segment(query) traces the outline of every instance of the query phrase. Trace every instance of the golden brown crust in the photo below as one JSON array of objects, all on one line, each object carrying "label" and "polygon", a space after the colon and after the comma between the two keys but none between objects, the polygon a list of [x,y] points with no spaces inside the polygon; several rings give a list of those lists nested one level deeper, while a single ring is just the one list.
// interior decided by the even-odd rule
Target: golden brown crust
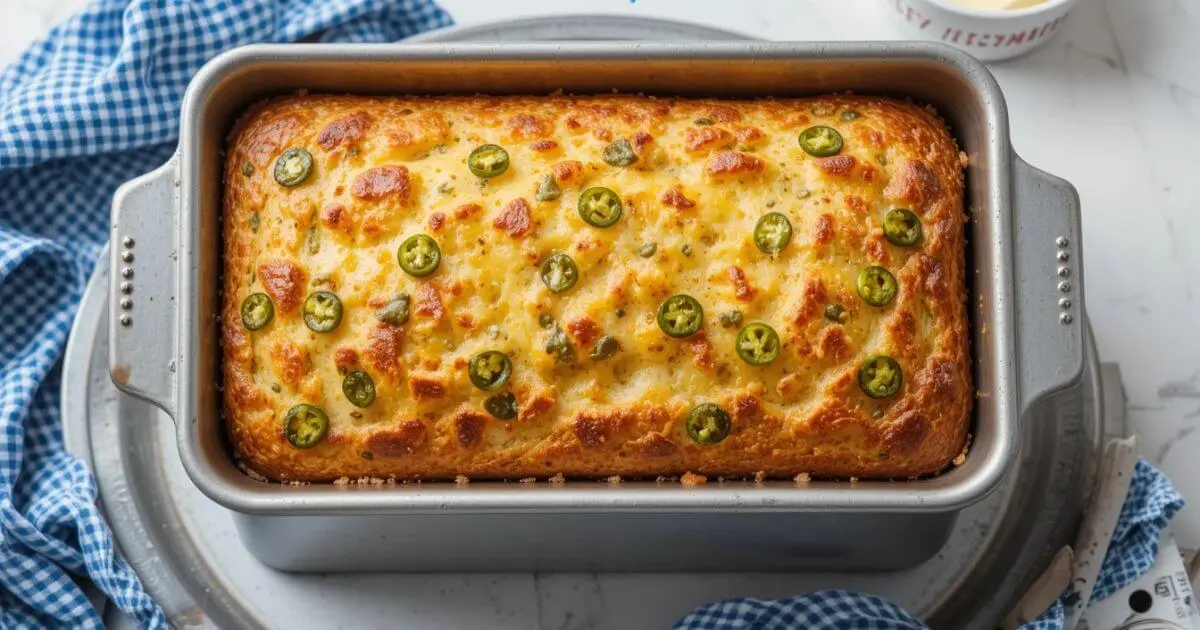
[{"label": "golden brown crust", "polygon": [[[220,315],[225,418],[238,455],[248,467],[273,479],[318,481],[369,476],[382,478],[675,477],[692,486],[718,476],[905,478],[937,473],[963,451],[973,397],[965,305],[963,170],[953,138],[933,112],[899,100],[853,96],[753,101],[672,100],[610,94],[602,97],[416,98],[297,96],[273,100],[251,110],[232,133],[225,168],[223,311]],[[512,355],[517,418],[501,422],[484,411],[484,393],[467,379],[467,358],[492,347]],[[732,341],[737,330],[718,326],[716,314],[733,309],[776,328],[785,347],[773,364],[754,369],[737,358]],[[662,298],[683,291],[698,298],[706,310],[705,328],[686,340],[667,338],[652,316]],[[326,439],[312,449],[294,449],[280,428],[287,409],[302,402],[322,406],[332,419]],[[901,363],[905,381],[898,395],[883,400],[865,397],[856,378],[865,356],[887,353]],[[400,240],[420,231],[436,237],[443,252],[441,267],[427,279],[407,277],[395,262]],[[614,227],[598,230],[583,224],[574,207],[580,191],[602,185],[620,193],[625,213]],[[701,402],[716,402],[730,413],[733,431],[717,445],[693,444],[682,424],[690,408]],[[338,330],[320,335],[304,327],[298,306],[316,288],[337,292],[346,311]],[[853,279],[868,264],[887,265],[900,283],[897,298],[881,309],[858,299]],[[768,211],[785,213],[796,231],[782,253],[763,256],[749,237],[757,218]],[[908,207],[921,218],[925,236],[915,247],[896,247],[882,237],[882,214],[893,207]],[[502,144],[511,155],[509,172],[482,183],[464,168],[467,153],[482,143]],[[538,266],[552,250],[569,252],[579,267],[578,285],[554,295],[538,279]],[[273,182],[273,160],[290,147],[305,147],[314,157],[313,175],[300,185],[287,189]],[[846,144],[837,156],[813,159],[798,147],[796,134],[817,123],[839,129]],[[376,382],[377,401],[365,410],[351,407],[342,395],[340,371],[367,370]],[[258,332],[243,328],[239,305],[256,291],[271,296],[276,317]],[[541,315],[549,315],[573,346],[574,360],[565,364],[546,353]],[[375,311],[401,293],[411,296],[410,319],[401,326],[376,321]],[[602,150],[615,139],[628,139],[639,159],[624,169],[604,164]],[[587,356],[601,334],[616,337],[620,350],[602,362]],[[562,190],[559,200],[532,202],[532,192],[550,174]],[[821,313],[833,302],[846,308],[845,322],[829,322]],[[647,242],[658,246],[651,258],[636,255]]]}]

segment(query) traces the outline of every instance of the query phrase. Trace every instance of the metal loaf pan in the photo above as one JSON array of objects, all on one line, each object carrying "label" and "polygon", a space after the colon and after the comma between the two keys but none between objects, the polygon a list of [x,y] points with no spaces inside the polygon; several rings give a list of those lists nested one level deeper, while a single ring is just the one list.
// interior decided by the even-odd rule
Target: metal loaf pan
[{"label": "metal loaf pan", "polygon": [[[121,187],[114,201],[111,258],[110,370],[120,389],[159,405],[175,419],[181,459],[191,479],[209,497],[235,512],[242,540],[267,565],[292,570],[699,570],[836,568],[879,569],[911,566],[931,556],[946,540],[958,511],[987,495],[1016,463],[1023,414],[1039,399],[1077,383],[1084,365],[1078,196],[1070,185],[1025,164],[1011,149],[1004,98],[992,76],[978,61],[947,46],[924,43],[714,43],[704,44],[566,43],[562,44],[346,45],[257,45],[234,50],[211,61],[194,77],[184,100],[179,151],[165,166]],[[492,482],[397,485],[287,485],[253,481],[233,461],[220,416],[218,318],[221,259],[222,149],[232,123],[250,104],[266,96],[296,91],[403,94],[485,93],[492,94],[642,92],[667,96],[748,97],[807,95],[847,90],[909,97],[937,106],[971,160],[968,176],[970,296],[976,400],[970,452],[964,464],[933,478],[902,482],[724,482],[692,487],[651,482],[536,484]]]}]

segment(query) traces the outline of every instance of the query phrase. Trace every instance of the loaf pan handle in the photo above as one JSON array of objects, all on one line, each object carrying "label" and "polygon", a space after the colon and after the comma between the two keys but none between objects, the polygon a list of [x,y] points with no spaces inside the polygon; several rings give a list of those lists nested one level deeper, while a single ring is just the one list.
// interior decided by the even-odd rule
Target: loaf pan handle
[{"label": "loaf pan handle", "polygon": [[178,159],[174,158],[158,169],[125,183],[115,193],[112,210],[109,255],[109,370],[114,384],[125,393],[147,400],[174,417],[176,405],[177,279],[175,243],[177,209],[176,165]]},{"label": "loaf pan handle", "polygon": [[1083,268],[1081,262],[1081,225],[1079,196],[1073,186],[1066,181],[1035,168],[1014,154],[1014,226],[1016,235],[1015,262],[1020,398],[1022,415],[1040,399],[1075,384],[1082,376],[1084,364],[1084,313]]}]

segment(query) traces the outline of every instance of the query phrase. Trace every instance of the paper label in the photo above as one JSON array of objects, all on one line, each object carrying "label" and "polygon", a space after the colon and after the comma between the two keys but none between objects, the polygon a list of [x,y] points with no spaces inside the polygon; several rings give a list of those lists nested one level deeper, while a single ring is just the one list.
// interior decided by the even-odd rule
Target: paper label
[{"label": "paper label", "polygon": [[1141,578],[1101,601],[1092,603],[1087,607],[1079,624],[1080,630],[1200,630],[1200,611],[1178,549],[1172,536],[1165,531],[1160,540],[1159,551],[1155,565]]}]

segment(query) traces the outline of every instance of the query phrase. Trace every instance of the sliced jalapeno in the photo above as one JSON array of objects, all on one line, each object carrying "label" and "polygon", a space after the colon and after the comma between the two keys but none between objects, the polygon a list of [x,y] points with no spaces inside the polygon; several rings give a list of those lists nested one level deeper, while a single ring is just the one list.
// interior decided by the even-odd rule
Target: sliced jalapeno
[{"label": "sliced jalapeno", "polygon": [[574,350],[566,333],[555,323],[547,335],[544,347],[545,352],[555,357],[556,362],[569,363],[573,362],[575,358]]},{"label": "sliced jalapeno", "polygon": [[317,291],[307,297],[303,306],[303,319],[307,327],[314,332],[325,333],[336,329],[342,320],[343,308],[339,298],[334,293],[327,291]]},{"label": "sliced jalapeno", "polygon": [[858,276],[856,284],[858,294],[863,301],[870,305],[880,307],[887,305],[896,295],[898,287],[895,277],[885,268],[878,266],[871,266],[862,270]]},{"label": "sliced jalapeno", "polygon": [[317,406],[307,404],[300,404],[290,409],[285,416],[284,431],[287,439],[295,448],[310,448],[318,444],[327,433],[329,421],[326,412]]},{"label": "sliced jalapeno", "polygon": [[783,250],[790,241],[792,234],[792,226],[790,220],[783,214],[776,212],[771,212],[761,217],[756,224],[753,235],[755,245],[765,253],[774,254]]},{"label": "sliced jalapeno", "polygon": [[560,293],[569,289],[575,285],[578,279],[578,268],[569,255],[561,252],[557,252],[550,255],[542,264],[540,270],[540,275],[545,286],[555,293]]},{"label": "sliced jalapeno", "polygon": [[313,164],[313,156],[303,148],[293,148],[287,150],[277,158],[274,168],[274,176],[277,182],[283,186],[292,187],[304,182],[310,175]]},{"label": "sliced jalapeno", "polygon": [[408,320],[409,316],[411,297],[406,294],[401,294],[396,297],[383,306],[376,310],[375,316],[378,321],[397,326],[403,325]]},{"label": "sliced jalapeno", "polygon": [[718,321],[723,328],[733,328],[741,325],[743,321],[743,315],[741,311],[736,309],[722,312],[718,315]]},{"label": "sliced jalapeno", "polygon": [[903,383],[902,369],[898,362],[890,356],[882,355],[876,355],[868,358],[860,368],[858,380],[860,388],[868,396],[872,398],[884,398],[892,396],[899,392]]},{"label": "sliced jalapeno", "polygon": [[922,225],[918,215],[907,209],[897,208],[888,211],[884,217],[883,227],[885,238],[894,245],[901,246],[910,246],[915,244],[922,238]]},{"label": "sliced jalapeno", "polygon": [[541,180],[535,195],[535,200],[540,202],[557,200],[561,195],[561,190],[553,176],[547,173]]},{"label": "sliced jalapeno", "polygon": [[514,395],[509,392],[489,396],[484,403],[485,410],[494,417],[500,420],[510,420],[518,416],[518,411],[517,402]]},{"label": "sliced jalapeno", "polygon": [[637,161],[637,157],[629,140],[622,137],[606,146],[603,152],[603,159],[608,165],[622,167],[630,165]]},{"label": "sliced jalapeno", "polygon": [[638,255],[643,258],[649,258],[654,256],[657,251],[657,243],[648,243],[641,246],[638,250]]},{"label": "sliced jalapeno", "polygon": [[619,343],[614,337],[605,334],[598,339],[590,355],[590,358],[597,361],[608,359],[615,355],[620,348]]},{"label": "sliced jalapeno", "polygon": [[245,298],[241,307],[241,315],[244,326],[252,331],[261,329],[269,323],[273,317],[274,309],[271,299],[264,293],[254,293]]},{"label": "sliced jalapeno", "polygon": [[361,408],[369,407],[374,402],[376,395],[375,385],[370,375],[362,371],[352,371],[343,378],[342,388],[345,396],[354,406]]},{"label": "sliced jalapeno", "polygon": [[700,303],[693,297],[683,294],[679,294],[670,297],[662,302],[657,312],[657,323],[661,330],[670,337],[677,338],[687,337],[699,331],[703,323],[703,309]]},{"label": "sliced jalapeno", "polygon": [[509,357],[501,352],[492,350],[479,353],[471,358],[468,367],[468,375],[473,385],[482,390],[489,391],[498,389],[508,381],[512,371],[512,363]]},{"label": "sliced jalapeno", "polygon": [[817,157],[827,157],[837,154],[843,146],[843,139],[840,133],[831,127],[820,125],[807,128],[800,134],[798,140],[801,147],[808,154]]},{"label": "sliced jalapeno", "polygon": [[839,304],[828,304],[824,309],[824,317],[831,322],[840,323],[845,322],[848,317],[847,310]]},{"label": "sliced jalapeno", "polygon": [[498,176],[506,172],[509,167],[509,155],[503,147],[493,144],[486,144],[478,147],[469,154],[467,161],[468,166],[471,172],[478,177],[486,179]]},{"label": "sliced jalapeno", "polygon": [[416,234],[405,239],[398,248],[397,255],[398,261],[402,269],[410,275],[417,277],[428,276],[439,267],[441,255],[440,248],[434,239],[424,234]]},{"label": "sliced jalapeno", "polygon": [[693,408],[688,415],[685,422],[685,427],[689,436],[695,443],[707,445],[721,442],[730,433],[731,423],[729,414],[716,404],[710,403],[703,403]]},{"label": "sliced jalapeno", "polygon": [[842,112],[840,116],[841,120],[849,122],[858,119],[860,116],[859,112],[852,110],[847,110]]},{"label": "sliced jalapeno", "polygon": [[736,338],[736,349],[739,356],[746,362],[751,365],[759,366],[768,364],[779,355],[781,347],[780,339],[776,331],[767,324],[756,322],[743,327],[739,332]]},{"label": "sliced jalapeno", "polygon": [[619,220],[622,214],[622,202],[618,195],[610,189],[602,187],[593,187],[586,190],[580,195],[578,203],[578,210],[580,217],[591,226],[603,228],[611,226]]}]

